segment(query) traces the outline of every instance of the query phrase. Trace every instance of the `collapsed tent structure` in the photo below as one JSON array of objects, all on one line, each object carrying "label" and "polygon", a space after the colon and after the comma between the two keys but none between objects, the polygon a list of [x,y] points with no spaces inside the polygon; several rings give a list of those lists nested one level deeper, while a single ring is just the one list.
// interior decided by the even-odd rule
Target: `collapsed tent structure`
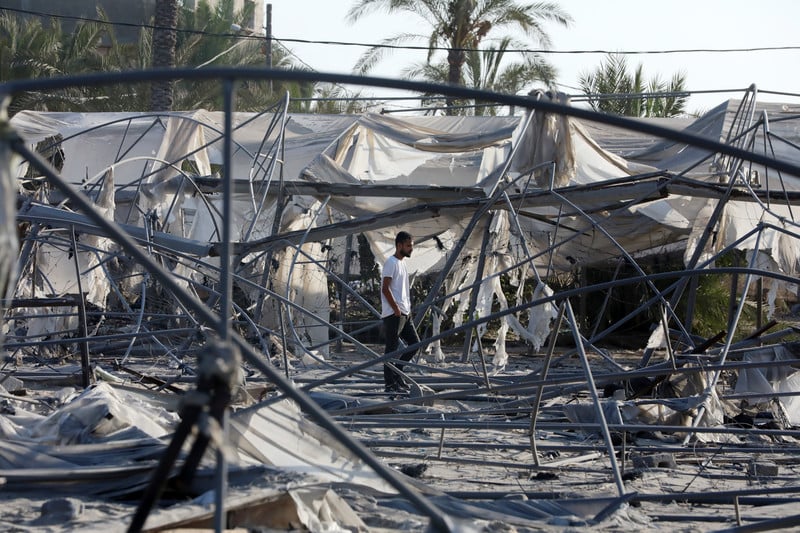
[{"label": "collapsed tent structure", "polygon": [[[4,439],[1,476],[12,491],[52,490],[139,502],[131,530],[203,523],[210,515],[195,503],[148,515],[162,492],[198,494],[209,488],[208,471],[225,470],[260,490],[226,501],[225,479],[213,483],[218,525],[264,526],[260,512],[291,506],[293,519],[312,531],[423,528],[422,514],[437,528],[600,524],[608,520],[653,520],[622,515],[628,504],[676,500],[674,489],[630,490],[642,472],[682,468],[681,452],[705,447],[716,458],[724,446],[744,466],[721,501],[763,506],[777,489],[792,504],[800,489],[778,477],[763,493],[743,489],[796,452],[797,354],[791,317],[800,250],[793,208],[800,190],[799,115],[792,105],[758,103],[753,90],[692,121],[664,124],[653,121],[630,133],[601,115],[578,119],[562,95],[534,93],[523,116],[356,116],[287,114],[287,99],[262,113],[175,112],[163,114],[18,113],[7,124],[15,134],[0,145],[22,157],[1,169],[18,205],[6,206],[21,247],[3,246],[8,284],[4,333],[8,372],[24,382],[60,384],[72,374],[84,391],[65,394],[43,414],[15,405],[0,418]],[[388,398],[379,387],[378,369],[399,354],[384,354],[378,335],[377,267],[393,250],[394,234],[401,228],[415,236],[415,252],[409,263],[419,295],[414,318],[425,330],[419,358],[406,370],[414,390],[409,398]],[[525,483],[578,475],[598,480],[596,489],[538,491],[523,487],[499,497],[487,489],[469,492],[435,465],[466,465],[463,453],[476,447],[492,453],[474,458],[481,468],[534,473]],[[723,277],[728,288],[723,329],[705,337],[695,330],[702,280]],[[377,456],[421,463],[400,476]],[[374,498],[374,513],[351,511],[358,492]],[[685,490],[683,502],[711,502],[707,494]],[[19,402],[21,383],[2,392],[8,402]],[[594,284],[586,277],[591,268],[611,273]],[[202,428],[191,449],[182,445],[196,427]],[[690,479],[705,474],[708,463],[702,467],[682,473]],[[405,455],[405,446],[439,451]],[[231,401],[237,408],[227,424],[223,414]],[[754,322],[744,320],[748,307],[757,307]],[[608,348],[625,337],[625,352]],[[502,487],[520,485],[516,472]],[[79,458],[106,449],[91,462]],[[384,518],[391,508],[403,519]],[[399,427],[413,432],[396,439]]]}]

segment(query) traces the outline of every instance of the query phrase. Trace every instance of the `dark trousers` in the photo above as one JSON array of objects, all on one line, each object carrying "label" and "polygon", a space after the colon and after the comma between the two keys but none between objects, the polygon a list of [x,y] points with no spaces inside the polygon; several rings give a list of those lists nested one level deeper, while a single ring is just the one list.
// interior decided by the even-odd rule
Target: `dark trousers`
[{"label": "dark trousers", "polygon": [[[386,340],[385,355],[398,350],[400,337],[409,346],[417,344],[420,340],[410,315],[400,315],[402,316],[389,315],[383,319]],[[384,364],[384,383],[388,387],[402,382],[402,377],[388,364]],[[404,361],[409,361],[417,354],[417,349],[416,348],[404,352],[395,358]],[[398,362],[392,363],[397,369],[402,371],[403,364]]]}]

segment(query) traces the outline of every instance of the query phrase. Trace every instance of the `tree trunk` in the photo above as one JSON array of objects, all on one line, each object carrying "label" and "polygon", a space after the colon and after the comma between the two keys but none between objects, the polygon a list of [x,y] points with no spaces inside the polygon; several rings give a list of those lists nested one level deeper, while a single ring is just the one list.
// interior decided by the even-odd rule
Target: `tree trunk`
[{"label": "tree trunk", "polygon": [[[466,60],[466,53],[462,50],[449,49],[448,54],[448,63],[449,67],[448,76],[448,83],[452,85],[461,85],[461,75],[462,67]],[[449,96],[446,99],[447,115],[457,115],[455,107],[459,104],[459,100]]]},{"label": "tree trunk", "polygon": [[[177,0],[156,0],[155,11],[155,27],[153,31],[153,46],[152,67],[157,68],[175,68],[175,51],[177,39],[177,33],[178,5]],[[173,99],[173,89],[174,81],[170,80],[156,81],[151,84],[151,111],[172,111]]]}]

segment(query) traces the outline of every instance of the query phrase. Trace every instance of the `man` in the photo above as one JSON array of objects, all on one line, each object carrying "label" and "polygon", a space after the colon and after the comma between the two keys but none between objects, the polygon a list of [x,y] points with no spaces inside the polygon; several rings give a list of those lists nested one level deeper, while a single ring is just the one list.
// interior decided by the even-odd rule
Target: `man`
[{"label": "man", "polygon": [[[400,337],[409,346],[419,343],[418,335],[410,315],[411,306],[409,280],[407,269],[403,259],[411,256],[413,249],[413,237],[405,231],[400,231],[395,237],[395,253],[386,260],[382,272],[381,301],[381,316],[383,321],[386,339],[385,354],[391,353],[398,349]],[[388,363],[384,363],[384,370],[385,391],[390,393],[407,392],[409,389],[398,370],[402,371],[403,365],[399,363],[394,363],[396,370]],[[410,361],[418,351],[414,348],[401,354],[398,358],[403,361]]]}]

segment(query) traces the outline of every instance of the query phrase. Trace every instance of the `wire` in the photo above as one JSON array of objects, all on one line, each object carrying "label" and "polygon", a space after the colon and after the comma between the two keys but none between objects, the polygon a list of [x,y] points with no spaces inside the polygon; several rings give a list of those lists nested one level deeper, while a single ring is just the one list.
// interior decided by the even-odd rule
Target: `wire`
[{"label": "wire", "polygon": [[[488,49],[468,48],[459,48],[454,50],[469,52],[510,53],[557,55],[604,54],[633,55],[649,55],[699,53],[730,53],[778,51],[789,51],[800,50],[800,46],[768,46],[766,47],[734,48],[701,48],[657,50],[610,50],[604,49],[582,50],[556,50],[529,48],[508,49],[501,51]],[[218,37],[234,37],[244,39],[254,39],[263,40],[266,36],[244,35],[233,33],[216,33],[190,29],[170,28],[150,24],[109,21],[96,18],[48,13],[16,8],[5,7],[0,10],[50,18],[73,20],[116,26],[133,27],[143,29],[168,29],[180,33],[184,33]],[[422,45],[397,45],[342,41],[301,39],[293,38],[278,38],[272,35],[273,41],[302,44],[311,44],[407,50],[430,50],[447,51],[451,48]]]},{"label": "wire", "polygon": [[278,39],[277,39],[272,35],[271,39],[276,43],[281,46],[281,47],[286,53],[294,58],[302,65],[308,69],[312,71],[317,72],[317,70],[302,59],[298,56],[291,50],[287,47]]},{"label": "wire", "polygon": [[[253,39],[261,41],[268,37],[304,67],[313,72],[319,72],[283,43],[311,44],[411,50],[450,50],[445,47],[437,47],[406,45],[394,45],[356,42],[286,38],[278,38],[273,35],[250,35],[238,33],[217,33],[191,29],[171,28],[149,24],[102,20],[98,18],[57,14],[16,8],[5,7],[0,10],[42,17],[80,21],[115,26],[132,27],[142,29],[168,29],[181,33],[200,35],[214,37],[226,37],[240,39]],[[505,52],[550,54],[557,55],[600,54],[643,55],[689,53],[722,53],[800,50],[800,46],[777,46],[773,47],[762,47],[719,49],[709,48],[657,50],[606,50],[602,49],[590,50],[555,50],[533,49],[506,49]],[[685,94],[690,94],[738,92],[743,89],[686,91]],[[493,52],[492,50],[465,48],[458,50],[469,51]],[[765,93],[798,96],[796,94],[768,91],[760,91]],[[580,88],[558,83],[557,85],[576,91]],[[345,87],[337,83],[332,84],[346,91]]]},{"label": "wire", "polygon": [[398,45],[337,41],[282,38],[281,41],[304,44],[312,44],[367,47],[406,50],[431,50],[448,51],[453,50],[469,52],[496,53],[510,52],[521,53],[533,53],[547,55],[607,54],[632,55],[666,54],[685,53],[720,53],[751,52],[793,50],[800,50],[800,46],[786,46],[739,48],[708,48],[686,49],[652,50],[608,50],[604,49],[584,50],[562,50],[519,48],[511,48],[500,50],[473,48],[456,48],[421,45]]},{"label": "wire", "polygon": [[250,35],[245,35],[238,33],[217,33],[200,30],[180,28],[173,28],[150,24],[113,21],[81,16],[66,15],[15,8],[3,7],[0,12],[6,11],[52,19],[59,19],[70,20],[93,23],[111,26],[116,26],[155,30],[160,29],[173,31],[180,33],[199,35],[214,37],[228,37],[242,39],[255,39],[263,41],[266,36]]}]

